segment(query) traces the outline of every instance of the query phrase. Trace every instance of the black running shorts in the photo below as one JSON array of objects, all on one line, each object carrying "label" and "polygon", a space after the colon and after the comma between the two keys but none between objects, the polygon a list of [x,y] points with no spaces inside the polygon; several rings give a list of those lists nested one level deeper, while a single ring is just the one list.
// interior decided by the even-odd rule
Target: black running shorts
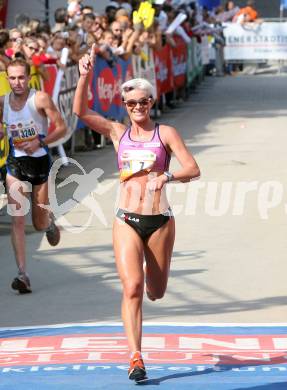
[{"label": "black running shorts", "polygon": [[31,156],[16,157],[9,155],[6,164],[7,169],[7,173],[16,178],[20,180],[29,182],[33,185],[39,185],[45,183],[48,179],[51,166],[51,159],[48,153],[46,155],[39,157],[29,157]]}]

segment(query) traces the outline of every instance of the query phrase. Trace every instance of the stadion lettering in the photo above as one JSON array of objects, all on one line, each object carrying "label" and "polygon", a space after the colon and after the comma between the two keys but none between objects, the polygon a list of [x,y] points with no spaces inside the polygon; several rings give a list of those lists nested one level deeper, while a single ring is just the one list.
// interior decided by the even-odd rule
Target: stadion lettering
[{"label": "stadion lettering", "polygon": [[287,44],[287,35],[285,36],[258,36],[255,35],[251,36],[228,36],[227,43],[228,44],[242,44],[249,43],[247,44],[254,43],[264,43],[268,44],[272,43],[283,44]]},{"label": "stadion lettering", "polygon": [[[202,364],[225,365],[253,365],[287,364],[287,337],[283,335],[269,335],[249,336],[235,335],[231,336],[221,335],[177,335],[173,334],[157,335],[150,334],[143,337],[143,349],[146,363],[167,364]],[[54,336],[32,337],[28,338],[22,337],[2,339],[0,343],[0,367],[27,366],[53,364],[108,363],[125,363],[129,357],[129,352],[126,339],[123,334],[114,335],[108,334],[98,334],[96,335],[84,335]]]},{"label": "stadion lettering", "polygon": [[253,23],[241,25],[236,23],[226,23],[224,30],[224,34],[226,42],[225,50],[225,59],[230,61],[235,60],[287,60],[287,22],[273,22],[261,24]]}]

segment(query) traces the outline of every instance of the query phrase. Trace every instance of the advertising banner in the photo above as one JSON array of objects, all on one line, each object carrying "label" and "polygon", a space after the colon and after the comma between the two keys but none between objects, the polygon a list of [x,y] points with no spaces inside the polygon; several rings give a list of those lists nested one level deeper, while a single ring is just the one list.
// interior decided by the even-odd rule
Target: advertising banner
[{"label": "advertising banner", "polygon": [[173,37],[176,42],[176,46],[172,48],[172,63],[174,79],[174,85],[176,88],[184,86],[186,82],[187,64],[187,46],[184,41],[180,38],[178,37]]},{"label": "advertising banner", "polygon": [[156,78],[157,88],[158,97],[163,94],[164,94],[173,90],[173,79],[172,66],[171,49],[169,45],[165,45],[161,50],[154,51],[154,58]]},{"label": "advertising banner", "polygon": [[105,117],[121,121],[126,114],[125,108],[122,104],[120,92],[120,87],[122,83],[132,76],[131,61],[129,60],[126,61],[119,59],[113,67],[109,66],[107,62],[102,57],[97,57],[91,88],[93,96],[93,101],[90,107],[94,110]]},{"label": "advertising banner", "polygon": [[271,22],[269,23],[264,23],[260,24],[254,23],[250,23],[242,25],[233,23],[225,25],[224,34],[226,40],[225,53],[225,58],[227,61],[238,60],[287,60],[287,23]]},{"label": "advertising banner", "polygon": [[[64,68],[58,95],[57,102],[55,102],[67,126],[68,131],[65,137],[52,144],[51,146],[56,146],[60,144],[64,143],[71,137],[72,133],[76,130],[77,126],[77,117],[73,113],[72,109],[74,96],[79,76],[78,75],[78,65],[69,65]],[[43,81],[43,90],[51,96],[53,96],[55,86],[57,77],[59,71],[56,65],[52,64],[45,66],[48,75],[48,79]],[[54,126],[52,123],[49,128],[49,131],[53,131]]]}]

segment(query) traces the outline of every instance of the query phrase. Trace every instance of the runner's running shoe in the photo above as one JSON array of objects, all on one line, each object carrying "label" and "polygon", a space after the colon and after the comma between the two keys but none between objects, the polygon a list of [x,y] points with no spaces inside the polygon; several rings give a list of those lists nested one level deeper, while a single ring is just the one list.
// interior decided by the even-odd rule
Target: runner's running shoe
[{"label": "runner's running shoe", "polygon": [[49,227],[46,232],[46,236],[48,241],[51,246],[57,246],[60,240],[60,231],[58,227],[56,225],[53,218],[52,217],[51,223]]},{"label": "runner's running shoe", "polygon": [[143,360],[140,352],[136,352],[133,356],[130,361],[130,367],[128,371],[128,375],[130,380],[134,380],[137,382],[141,381],[142,380],[147,379],[146,372]]},{"label": "runner's running shoe", "polygon": [[155,298],[154,298],[152,294],[150,292],[146,286],[146,294],[149,300],[154,301],[157,299]]},{"label": "runner's running shoe", "polygon": [[25,294],[30,293],[32,292],[31,287],[30,281],[28,276],[26,275],[28,274],[20,273],[18,275],[13,281],[11,285],[12,289],[16,290],[21,294]]}]

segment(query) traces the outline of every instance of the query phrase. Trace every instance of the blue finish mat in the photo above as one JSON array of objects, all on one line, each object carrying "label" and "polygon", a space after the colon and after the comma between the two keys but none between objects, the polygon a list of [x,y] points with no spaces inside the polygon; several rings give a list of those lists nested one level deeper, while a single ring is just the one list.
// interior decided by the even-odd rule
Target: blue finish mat
[{"label": "blue finish mat", "polygon": [[0,390],[52,390],[126,389],[145,386],[149,389],[158,388],[168,389],[211,390],[287,390],[287,325],[270,326],[246,325],[231,326],[227,325],[171,325],[161,324],[144,326],[143,339],[143,354],[149,378],[138,385],[127,379],[129,355],[126,338],[122,326],[114,324],[106,325],[88,324],[90,325],[64,325],[34,328],[0,329]]}]

